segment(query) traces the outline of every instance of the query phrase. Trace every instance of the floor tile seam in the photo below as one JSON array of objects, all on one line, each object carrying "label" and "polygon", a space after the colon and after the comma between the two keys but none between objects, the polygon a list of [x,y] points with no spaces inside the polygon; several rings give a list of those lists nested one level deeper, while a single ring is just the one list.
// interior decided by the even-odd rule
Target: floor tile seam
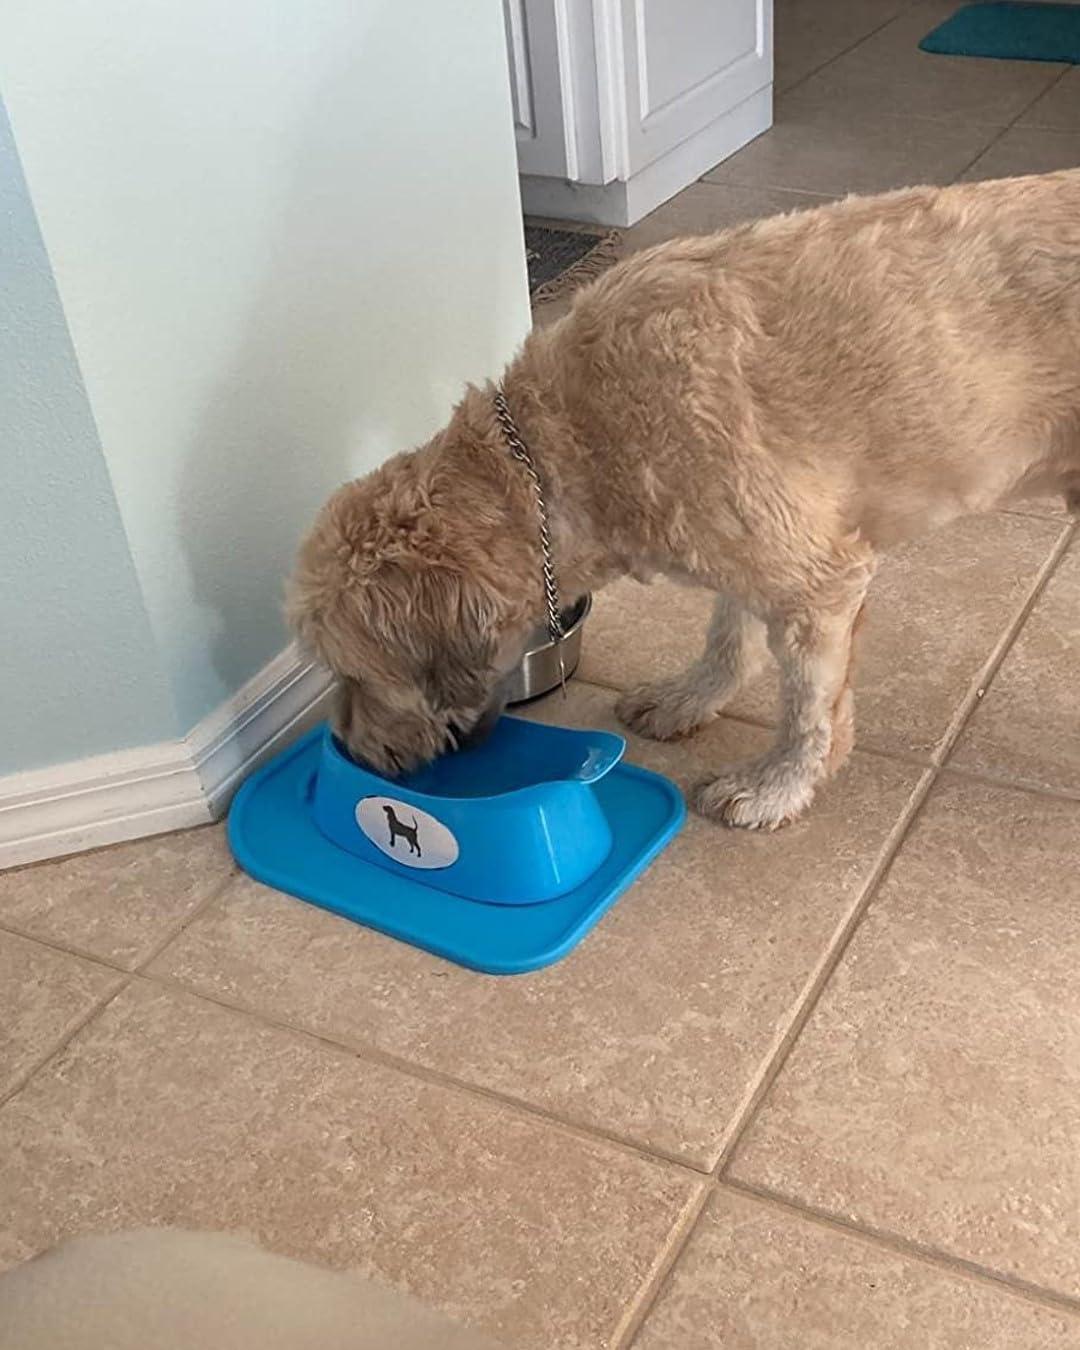
[{"label": "floor tile seam", "polygon": [[938,1247],[905,1236],[897,1231],[861,1222],[805,1202],[792,1195],[734,1177],[726,1176],[717,1179],[716,1193],[731,1192],[840,1235],[860,1240],[867,1245],[919,1263],[935,1270],[964,1278],[970,1282],[1073,1317],[1080,1317],[1080,1299],[1036,1282],[1012,1275]]},{"label": "floor tile seam", "polygon": [[684,1208],[679,1220],[675,1223],[654,1258],[652,1266],[627,1305],[611,1339],[610,1350],[631,1350],[654,1308],[662,1296],[701,1223],[711,1198],[716,1190],[715,1179],[703,1176],[703,1184]]},{"label": "floor tile seam", "polygon": [[131,979],[209,1005],[269,1028],[284,1031],[345,1058],[382,1068],[409,1080],[463,1095],[490,1107],[496,1107],[533,1124],[552,1127],[583,1142],[614,1149],[618,1153],[661,1168],[697,1182],[710,1180],[711,1172],[706,1164],[698,1166],[688,1159],[641,1142],[634,1137],[568,1117],[522,1098],[401,1057],[358,1039],[315,1030],[240,1001],[194,987],[168,975],[147,971],[132,974]]},{"label": "floor tile seam", "polygon": [[[837,52],[791,85],[784,88],[781,92],[788,95],[808,80],[819,74],[835,62],[854,51],[861,45],[877,35],[897,19],[904,10],[902,6],[880,24]],[[777,27],[782,21],[782,17],[777,21]]]},{"label": "floor tile seam", "polygon": [[171,927],[166,938],[157,940],[147,955],[141,955],[131,965],[76,943],[41,934],[0,914],[0,932],[39,944],[60,954],[76,958],[125,975],[141,973],[145,966],[155,960],[193,922],[228,889],[242,872],[233,864],[227,874],[196,906],[185,918]]},{"label": "floor tile seam", "polygon": [[[1018,116],[1022,116],[1029,111],[1043,98],[1059,85],[1077,67],[1070,63],[1059,63],[1063,66],[1056,76],[1037,97],[1032,100]],[[1063,130],[1068,131],[1076,129],[1071,127],[1043,126],[1032,126],[1033,130]]]},{"label": "floor tile seam", "polygon": [[1008,132],[1015,128],[1024,114],[1052,90],[1065,76],[1069,72],[1067,67],[1058,76],[1021,108],[990,142],[967,164],[955,175],[951,182],[956,183],[986,155],[996,145],[1001,141]]},{"label": "floor tile seam", "polygon": [[[969,117],[954,112],[884,111],[875,111],[870,115],[875,119],[883,121],[953,126],[992,133],[1002,133],[1014,126],[1015,118],[1011,118],[1007,121],[994,121],[979,117]],[[838,124],[846,121],[843,112],[825,104],[819,107],[806,109],[803,115],[803,123],[826,125],[831,121]],[[917,87],[912,81],[897,80],[891,87],[899,91],[908,90],[916,91]],[[872,92],[875,82],[867,76],[865,86],[866,92]],[[782,98],[787,99],[793,91],[786,90]],[[791,120],[798,121],[798,109]],[[806,189],[787,189],[791,191],[809,191]]]},{"label": "floor tile seam", "polygon": [[[734,713],[723,709],[713,717],[704,725],[712,725],[715,720],[726,720],[757,729],[774,730],[778,724],[774,721],[769,721],[744,714]],[[621,695],[628,692],[636,686],[633,682],[623,685],[618,685],[597,677],[575,676],[573,684],[587,687],[603,693]]]},{"label": "floor tile seam", "polygon": [[166,936],[149,945],[149,951],[139,958],[131,968],[131,974],[141,974],[187,931],[192,924],[224,896],[236,881],[244,875],[237,863],[233,860],[230,865],[228,872],[193,909],[167,931]]},{"label": "floor tile seam", "polygon": [[[1048,132],[1055,135],[1064,135],[1076,138],[1080,136],[1080,125],[1068,125],[1057,123],[1025,122],[1019,124],[1012,124],[1015,130],[1039,134]],[[1049,90],[1044,91],[1044,95],[1056,86],[1050,86]]]},{"label": "floor tile seam", "polygon": [[17,1081],[0,1095],[0,1113],[83,1033],[129,985],[134,977],[128,972],[117,971],[119,978],[115,986],[107,993],[96,998],[90,1008],[66,1031],[62,1037],[25,1072],[17,1077]]},{"label": "floor tile seam", "polygon": [[1022,507],[1001,508],[1001,514],[1011,517],[1018,517],[1026,519],[1034,519],[1066,525],[1070,522],[1068,516],[1060,513],[1053,513],[1049,511],[1041,511],[1034,509],[1026,509]]},{"label": "floor tile seam", "polygon": [[874,1250],[914,1262],[933,1271],[1060,1314],[1080,1318],[1080,1301],[1034,1282],[1016,1278],[943,1250],[905,1238],[902,1234],[848,1220],[785,1195],[735,1179],[717,1176],[690,1201],[682,1223],[676,1223],[654,1262],[653,1269],[630,1304],[611,1343],[611,1350],[630,1350],[672,1281],[704,1218],[713,1197],[729,1193],[857,1242]]},{"label": "floor tile seam", "polygon": [[[923,753],[909,750],[889,749],[872,743],[868,744],[857,740],[852,751],[857,754],[918,770],[922,772],[933,766],[932,750]],[[779,724],[778,720],[771,721],[749,715],[722,710],[704,725],[709,726],[725,721],[756,730],[777,731]],[[621,695],[631,686],[617,686],[598,679],[581,677],[574,682],[608,694]],[[646,738],[642,738],[646,743],[665,744],[664,742],[651,742]],[[687,742],[693,742],[693,735],[686,738]]]},{"label": "floor tile seam", "polygon": [[713,1167],[713,1175],[719,1179],[725,1176],[743,1138],[751,1127],[825,992],[929,796],[938,776],[938,769],[926,768],[916,783],[881,848],[871,871],[837,926],[792,1004],[783,1027],[775,1037],[772,1048],[765,1053],[737,1111],[733,1113]]},{"label": "floor tile seam", "polygon": [[1076,523],[1068,523],[1063,527],[1023,598],[958,704],[951,720],[934,751],[934,764],[939,769],[948,766],[950,757],[978,706],[990,690],[994,679],[1007,658],[1027,621],[1068,550],[1077,530]]},{"label": "floor tile seam", "polygon": [[1080,803],[1080,788],[1049,787],[1018,775],[1014,776],[1005,771],[999,773],[986,769],[973,769],[950,760],[938,768],[939,779],[959,779],[964,781],[1012,791],[1051,802],[1068,803]]},{"label": "floor tile seam", "polygon": [[[820,206],[838,201],[836,194],[801,188],[782,187],[774,186],[766,190],[782,195],[814,197],[820,199]],[[734,186],[739,186],[741,190],[756,190],[740,185],[724,182],[717,182],[703,177],[695,181],[699,185],[720,192]],[[739,226],[727,226],[716,230],[704,232],[707,234],[722,233]],[[754,223],[752,219],[748,219],[744,224]],[[770,217],[759,217],[758,219],[767,219]],[[815,209],[813,206],[805,209]],[[672,236],[673,239],[682,236]]]},{"label": "floor tile seam", "polygon": [[5,917],[0,917],[0,932],[31,942],[60,954],[93,964],[110,971],[128,976],[133,973],[132,969],[114,959],[94,952],[87,948],[49,936],[45,936],[26,928],[22,927]]},{"label": "floor tile seam", "polygon": [[[711,180],[714,185],[735,187],[744,190],[750,189],[804,193],[817,196],[829,196],[832,200],[841,201],[848,197],[872,197],[921,185],[917,183],[902,184],[892,188],[880,188],[873,191],[826,192],[801,184],[783,186],[768,180],[740,176],[736,165],[731,175],[721,180]],[[963,123],[970,129],[981,128],[994,134],[981,147],[974,157],[964,162],[955,174],[942,185],[955,184],[1013,127],[1014,121],[1002,126],[980,123]],[[916,123],[920,124],[940,125],[944,120],[954,123],[955,119],[932,119],[886,113],[874,114],[879,122],[887,121],[906,126]],[[721,168],[731,161],[722,161],[716,168]],[[787,125],[782,123],[773,126]]]},{"label": "floor tile seam", "polygon": [[[888,113],[879,115],[900,120],[926,121],[977,128],[1003,133],[1014,128],[1022,117],[1063,80],[1072,67],[1064,66],[1050,82],[1046,85],[1005,122],[987,121],[977,117],[969,118],[955,114],[937,114],[908,111],[901,113]],[[895,82],[895,87],[902,89],[915,89],[915,82],[902,79]],[[1060,130],[1069,131],[1073,128],[1046,127],[1031,128],[1037,130]],[[782,90],[782,97],[787,98],[798,85]],[[874,84],[872,77],[866,76],[865,81],[867,88]],[[987,145],[976,158],[981,157],[991,146]],[[853,82],[857,82],[863,77],[854,75]],[[822,67],[806,79],[821,73]],[[996,136],[990,144],[995,144],[1001,136]],[[972,165],[968,164],[960,173],[966,172]]]}]

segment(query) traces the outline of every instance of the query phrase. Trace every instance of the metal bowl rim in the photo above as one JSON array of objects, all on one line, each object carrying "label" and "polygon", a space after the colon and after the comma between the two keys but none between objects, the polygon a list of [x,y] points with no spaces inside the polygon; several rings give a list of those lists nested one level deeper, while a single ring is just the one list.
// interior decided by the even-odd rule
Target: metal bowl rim
[{"label": "metal bowl rim", "polygon": [[591,611],[592,605],[592,596],[589,592],[577,602],[575,607],[576,615],[573,621],[564,631],[559,643],[554,642],[548,639],[535,646],[531,646],[526,649],[521,658],[522,662],[545,651],[552,650],[558,645],[566,642],[578,633]]}]

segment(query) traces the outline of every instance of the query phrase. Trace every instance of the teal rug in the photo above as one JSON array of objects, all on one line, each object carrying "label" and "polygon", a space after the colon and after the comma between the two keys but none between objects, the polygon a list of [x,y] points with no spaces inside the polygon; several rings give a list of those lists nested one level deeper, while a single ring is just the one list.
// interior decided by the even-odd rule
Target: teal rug
[{"label": "teal rug", "polygon": [[996,3],[976,3],[965,6],[921,41],[919,45],[922,50],[936,54],[1080,64],[1080,5],[1005,2]]}]

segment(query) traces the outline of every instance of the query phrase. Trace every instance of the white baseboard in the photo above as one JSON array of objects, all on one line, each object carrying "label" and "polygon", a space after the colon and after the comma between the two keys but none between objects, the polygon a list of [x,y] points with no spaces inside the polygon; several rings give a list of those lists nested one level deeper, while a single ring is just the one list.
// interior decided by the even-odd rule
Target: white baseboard
[{"label": "white baseboard", "polygon": [[0,869],[164,831],[207,822],[212,816],[192,761],[180,743],[173,742],[121,751],[0,778]]},{"label": "white baseboard", "polygon": [[0,870],[119,842],[209,822],[222,817],[235,789],[252,768],[322,716],[332,678],[290,646],[181,740],[122,751],[0,778]]},{"label": "white baseboard", "polygon": [[253,677],[239,691],[195,727],[182,742],[191,760],[214,819],[223,814],[237,786],[252,769],[322,716],[331,686],[330,673],[305,657],[291,644]]},{"label": "white baseboard", "polygon": [[594,223],[625,228],[637,222],[772,126],[772,88],[770,84],[630,177],[600,186],[531,175],[519,176],[523,210],[527,215]]}]

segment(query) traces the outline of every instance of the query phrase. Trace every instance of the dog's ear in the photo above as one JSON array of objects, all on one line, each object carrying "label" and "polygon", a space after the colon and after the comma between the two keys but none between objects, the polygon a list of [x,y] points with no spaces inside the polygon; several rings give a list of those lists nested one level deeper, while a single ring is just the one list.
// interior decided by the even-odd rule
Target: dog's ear
[{"label": "dog's ear", "polygon": [[[348,492],[332,499],[304,544],[287,596],[287,615],[301,642],[341,676],[370,681],[373,688],[419,688],[434,711],[470,710],[489,700],[494,676],[513,663],[525,632],[528,597],[521,581],[516,542],[500,547],[488,530],[475,531],[473,514],[446,498],[436,510],[417,511],[414,499],[421,487],[412,484],[404,513],[400,494],[395,495],[394,529],[385,505],[379,514],[378,549],[372,549],[371,534],[364,534]],[[449,541],[446,522],[455,513],[461,526]]]},{"label": "dog's ear", "polygon": [[498,630],[499,614],[498,597],[487,592],[481,576],[464,575],[456,569],[426,566],[419,569],[410,584],[418,678],[432,707],[440,711],[471,707],[486,696]]}]

